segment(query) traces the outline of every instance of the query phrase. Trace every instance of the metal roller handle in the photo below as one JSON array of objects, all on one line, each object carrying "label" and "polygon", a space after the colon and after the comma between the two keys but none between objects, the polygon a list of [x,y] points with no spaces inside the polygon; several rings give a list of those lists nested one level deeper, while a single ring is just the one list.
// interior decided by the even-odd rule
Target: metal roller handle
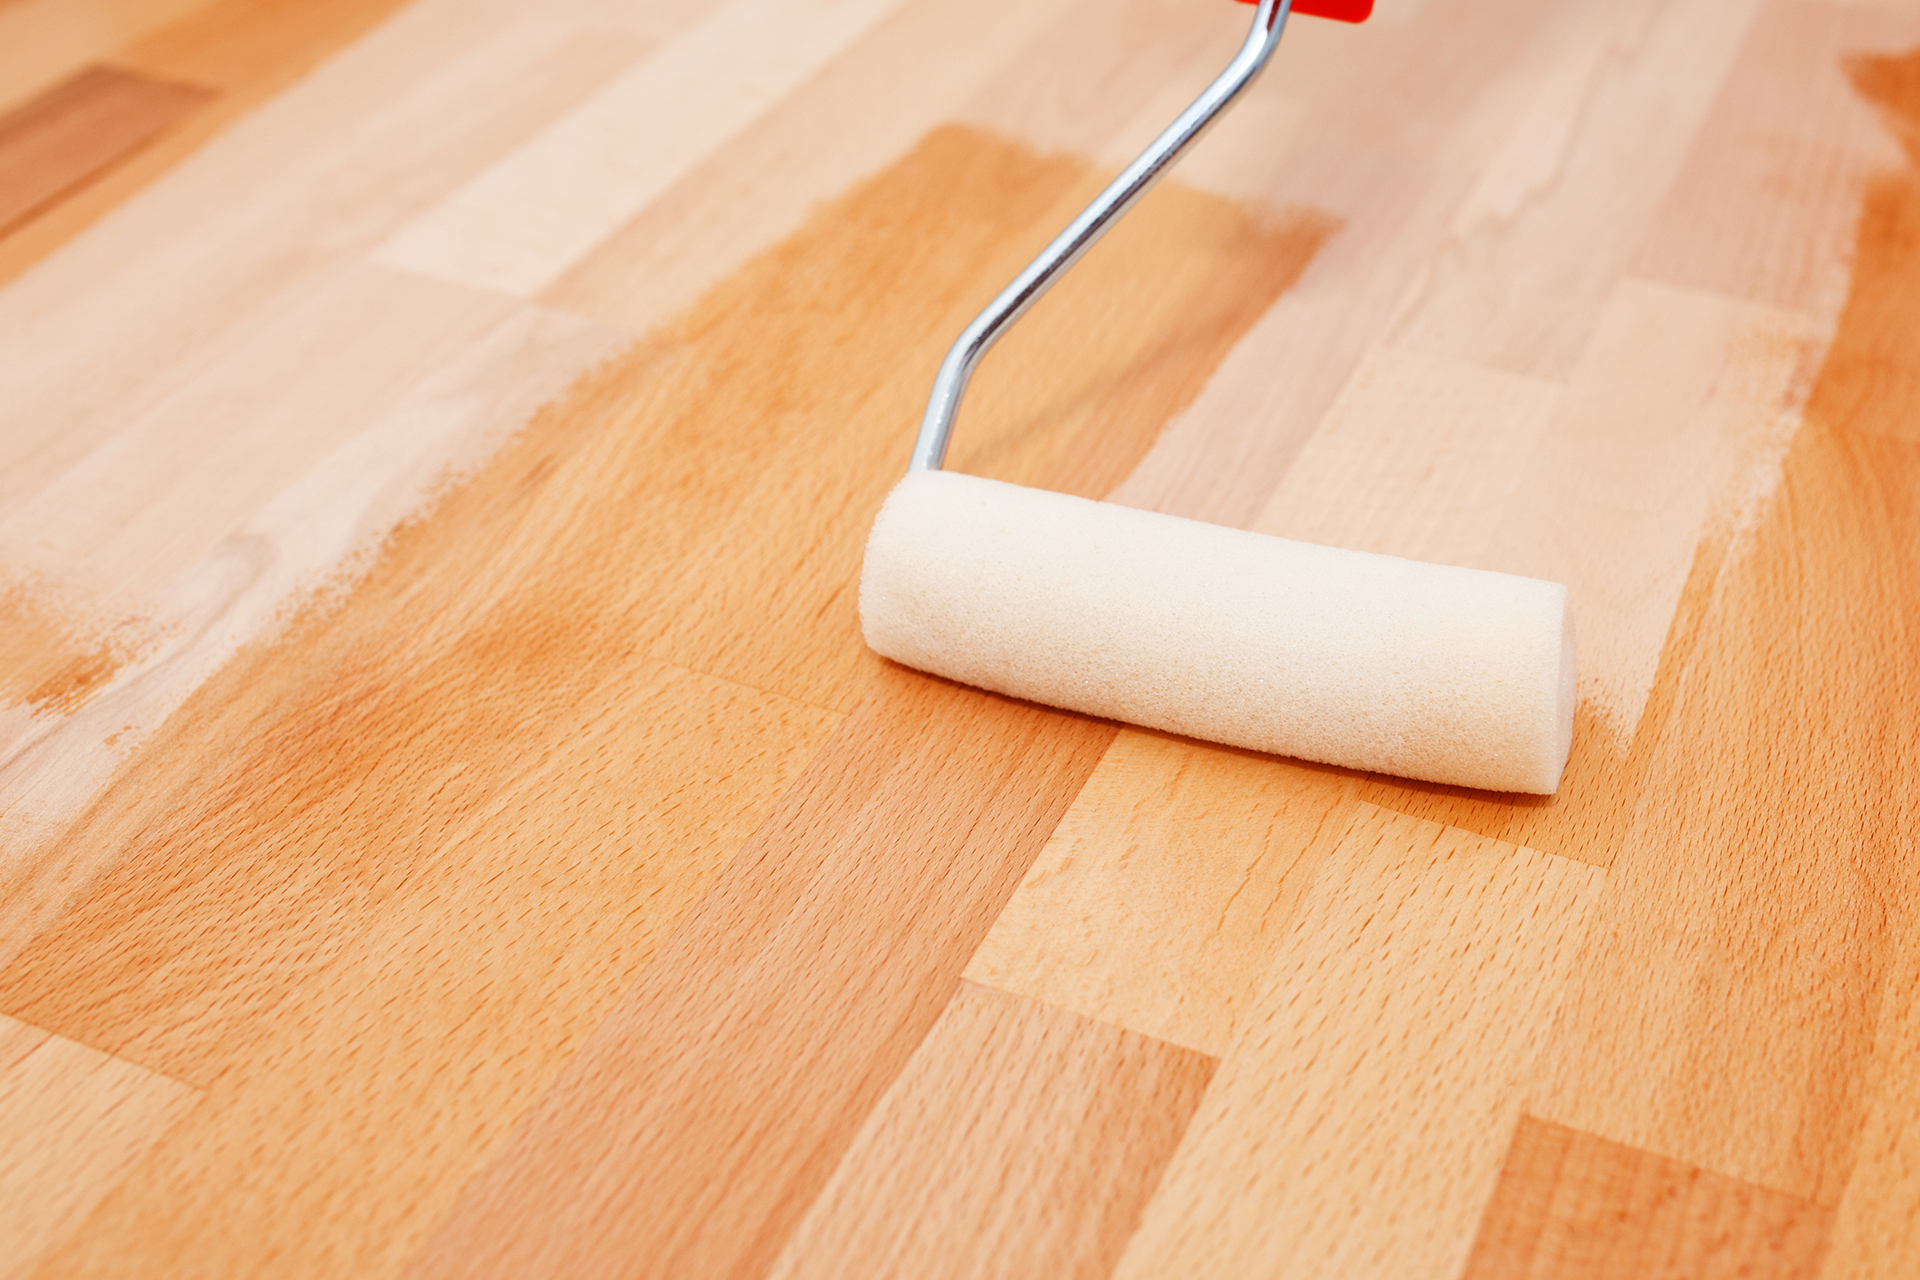
[{"label": "metal roller handle", "polygon": [[978,363],[995,342],[1157,182],[1179,157],[1260,74],[1279,42],[1294,0],[1259,0],[1250,31],[1239,52],[1217,79],[970,323],[950,349],[939,370],[912,455],[909,472],[941,469],[961,397]]}]

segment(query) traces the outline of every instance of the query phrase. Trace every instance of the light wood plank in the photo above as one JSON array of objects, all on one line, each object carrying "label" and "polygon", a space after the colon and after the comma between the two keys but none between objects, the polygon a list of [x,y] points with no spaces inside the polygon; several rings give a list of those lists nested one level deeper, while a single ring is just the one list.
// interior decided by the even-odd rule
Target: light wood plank
[{"label": "light wood plank", "polygon": [[967,978],[1217,1056],[1227,1053],[1315,875],[1345,830],[1355,808],[1360,778],[1345,771],[1299,764],[1129,728],[1118,736],[967,967]]},{"label": "light wood plank", "polygon": [[539,292],[646,206],[712,149],[749,125],[888,13],[901,0],[732,0],[687,31],[388,239],[375,256],[381,263],[471,286],[524,296]]},{"label": "light wood plank", "polygon": [[771,1263],[958,986],[961,968],[1113,736],[1114,728],[954,686],[895,668],[876,679],[873,691],[488,1168],[474,1181],[408,1275],[757,1274]]},{"label": "light wood plank", "polygon": [[1603,874],[1591,867],[1364,806],[1318,875],[1249,1017],[1224,1061],[1115,1276],[1220,1275],[1391,1277],[1456,1274],[1465,1263],[1483,1205],[1493,1190],[1542,1033],[1574,961]]},{"label": "light wood plank", "polygon": [[276,319],[333,283],[354,257],[421,205],[456,185],[534,127],[528,122],[569,106],[634,57],[641,44],[619,33],[584,33],[556,23],[471,12],[463,0],[429,0],[202,150],[142,196],[0,294],[0,459],[0,513],[9,512],[140,414],[165,401]]},{"label": "light wood plank", "polygon": [[1858,92],[1880,109],[1885,124],[1904,146],[1906,165],[1879,174],[1866,190],[1855,243],[1854,270],[1845,308],[1816,392],[1824,420],[1877,440],[1920,444],[1920,422],[1914,410],[1920,403],[1920,333],[1915,332],[1912,289],[1920,274],[1914,228],[1920,217],[1915,185],[1920,182],[1920,50],[1895,57],[1862,57],[1848,61],[1848,72]]},{"label": "light wood plank", "polygon": [[1800,0],[1769,0],[1760,10],[1731,72],[1631,267],[1632,274],[1665,283],[1826,316],[1832,314],[1846,290],[1860,189],[1874,172],[1898,161],[1897,146],[1847,78],[1845,63],[1872,52],[1903,50],[1920,42],[1920,12],[1907,5],[1848,5]]},{"label": "light wood plank", "polygon": [[140,1156],[192,1107],[199,1093],[177,1081],[0,1014],[0,1276],[23,1276],[75,1231],[97,1204],[127,1175]]},{"label": "light wood plank", "polygon": [[1818,1273],[1830,1232],[1832,1211],[1800,1199],[1523,1115],[1462,1280],[1601,1280],[1604,1276],[1652,1280],[1812,1280]]},{"label": "light wood plank", "polygon": [[1513,123],[1505,147],[1453,218],[1448,245],[1402,302],[1394,344],[1532,376],[1563,378],[1576,362],[1618,276],[1645,235],[1677,175],[1758,10],[1758,0],[1641,1],[1568,13],[1569,20],[1603,22],[1608,30],[1568,46],[1565,62],[1553,68],[1538,96]]},{"label": "light wood plank", "polygon": [[198,147],[386,17],[403,0],[332,0],[324,5],[294,4],[284,0],[209,0],[189,14],[113,51],[114,66],[164,80],[198,84],[214,91],[211,100],[135,154],[0,239],[0,282],[12,279],[65,244],[195,151]]},{"label": "light wood plank", "polygon": [[[1635,283],[1620,290],[1571,388],[1390,349],[1369,357],[1255,524],[1261,531],[1424,560],[1527,573],[1571,584],[1581,638],[1582,742],[1564,808],[1429,800],[1417,813],[1487,831],[1478,808],[1500,808],[1496,837],[1522,825],[1537,847],[1606,865],[1631,810],[1594,819],[1615,794],[1591,783],[1629,781],[1622,761],[1711,512],[1734,520],[1776,474],[1794,383],[1813,343],[1807,320],[1773,309]],[[1288,919],[1268,914],[1286,867],[1303,854],[1328,814],[1342,813],[1358,791],[1340,772],[1269,761],[1255,783],[1233,774],[1232,757],[1202,746],[1139,747],[1168,756],[1157,768],[1129,756],[1104,766],[969,971],[975,980],[1041,998],[1154,1035],[1219,1053]],[[1220,895],[1246,872],[1257,916],[1238,926]],[[1432,790],[1381,779],[1366,796],[1399,809]],[[1280,795],[1306,825],[1264,828]],[[1221,828],[1221,810],[1243,816],[1248,829]],[[1219,892],[1195,891],[1195,876],[1219,877]]]},{"label": "light wood plank", "polygon": [[371,268],[350,268],[284,313],[266,320],[186,385],[128,423],[0,521],[0,557],[20,571],[58,572],[120,598],[139,599],[150,584],[170,582],[271,500],[431,375],[454,361],[507,320],[515,305],[493,296]]},{"label": "light wood plank", "polygon": [[0,235],[122,159],[208,99],[208,92],[195,86],[162,81],[103,66],[85,68],[0,118]]},{"label": "light wood plank", "polygon": [[772,1280],[858,1275],[1079,1277],[1102,1280],[1109,1274],[1217,1065],[1206,1056],[1000,993],[964,984],[871,1116],[769,1274]]},{"label": "light wood plank", "polygon": [[1629,280],[1619,286],[1551,424],[1529,458],[1491,544],[1475,566],[1567,582],[1574,594],[1580,677],[1574,748],[1559,795],[1546,801],[1494,796],[1379,777],[1364,797],[1387,807],[1604,866],[1612,864],[1632,822],[1636,804],[1728,550],[1779,481],[1780,459],[1799,424],[1811,380],[1807,370],[1823,344],[1824,321],[1761,305]]},{"label": "light wood plank", "polygon": [[1596,946],[1571,989],[1551,1083],[1535,1108],[1545,1118],[1823,1203],[1837,1197],[1851,1170],[1876,1017],[1896,935],[1917,908],[1903,871],[1914,855],[1915,668],[1920,589],[1912,574],[1920,537],[1904,494],[1920,477],[1914,445],[1879,441],[1831,424],[1818,391],[1774,501],[1730,556],[1650,766],[1647,785],[1621,851]]},{"label": "light wood plank", "polygon": [[[987,82],[958,107],[955,119],[972,127],[1019,138],[1044,151],[1063,151],[1100,161],[1116,171],[1130,161],[1219,73],[1245,38],[1248,13],[1241,9],[1195,8],[1161,0],[1073,0],[1048,6],[1049,22],[1017,55],[1002,59]],[[1151,124],[1137,118],[1151,105],[1158,114]],[[1160,108],[1169,95],[1180,100],[1169,112]],[[1180,172],[1186,181],[1186,158]]]},{"label": "light wood plank", "polygon": [[548,304],[641,334],[672,318],[755,255],[801,229],[819,203],[840,198],[852,185],[896,162],[981,90],[981,82],[1029,45],[1039,27],[1056,20],[1061,5],[1053,0],[991,0],[959,7],[942,0],[906,0],[757,123],[724,142],[553,283],[541,296]]},{"label": "light wood plank", "polygon": [[[1215,130],[1181,171],[1203,187],[1276,207],[1310,207],[1330,218],[1335,232],[1295,287],[1276,301],[1221,366],[1219,373],[1113,495],[1116,501],[1244,528],[1256,517],[1365,356],[1387,338],[1406,288],[1446,246],[1451,220],[1521,108],[1542,89],[1541,76],[1579,35],[1556,7],[1427,4],[1399,24],[1344,33],[1327,23],[1293,23],[1262,87]],[[1417,77],[1419,110],[1382,110],[1376,87]],[[1480,76],[1428,75],[1421,67],[1481,66]],[[1170,104],[1164,98],[1144,110],[1133,135]]]},{"label": "light wood plank", "polygon": [[1485,567],[1487,550],[1562,399],[1560,384],[1505,374],[1419,354],[1387,349],[1370,352],[1250,528],[1278,536],[1437,563]]},{"label": "light wood plank", "polygon": [[[515,113],[559,110],[644,46],[620,32],[582,33],[551,24],[514,27],[458,4],[424,5],[189,163],[118,219],[7,292],[0,322],[16,338],[0,378],[11,383],[0,508],[14,515],[4,549],[12,574],[80,620],[63,629],[86,640],[42,651],[23,706],[0,712],[0,824],[18,855],[75,812],[153,726],[236,647],[263,636],[294,592],[312,589],[360,545],[386,533],[365,523],[358,495],[428,494],[437,478],[522,424],[533,408],[610,350],[602,333],[540,334],[540,313],[351,265],[337,250],[399,220],[436,181],[449,186],[530,128]],[[271,23],[222,25],[236,43],[187,57],[158,44],[147,57],[210,70],[262,52]],[[54,724],[35,710],[73,711],[118,673],[122,687],[81,724]],[[316,24],[303,22],[278,63],[298,62]],[[311,528],[321,491],[343,504]],[[512,380],[475,373],[485,360],[502,361]],[[97,306],[129,288],[142,304]],[[552,367],[529,369],[531,351],[553,356]],[[262,212],[287,197],[288,220]],[[387,504],[388,526],[412,511]],[[345,475],[348,457],[371,470]],[[208,19],[235,17],[231,3]],[[101,520],[102,503],[123,508]]]},{"label": "light wood plank", "polygon": [[[1623,756],[1642,715],[1702,537],[1748,518],[1778,478],[1778,465],[1809,387],[1805,369],[1821,344],[1820,326],[1811,316],[1628,280],[1617,288],[1563,400],[1546,385],[1395,353],[1376,357],[1398,372],[1391,380],[1366,368],[1304,452],[1255,527],[1285,536],[1563,581],[1571,587],[1579,636],[1583,728],[1609,737],[1608,752]],[[1585,834],[1575,822],[1551,837],[1543,827],[1524,834],[1538,845],[1603,864],[1612,856],[1559,843]],[[1470,421],[1480,457],[1446,434]],[[1509,492],[1492,515],[1475,494]],[[1457,398],[1477,378],[1479,400]],[[1516,434],[1503,434],[1502,405]]]}]

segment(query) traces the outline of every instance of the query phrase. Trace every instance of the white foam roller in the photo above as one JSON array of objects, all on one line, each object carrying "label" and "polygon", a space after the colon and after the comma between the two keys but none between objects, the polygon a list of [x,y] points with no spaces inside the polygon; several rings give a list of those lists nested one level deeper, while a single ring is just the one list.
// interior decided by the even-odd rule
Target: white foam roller
[{"label": "white foam roller", "polygon": [[918,472],[905,478],[886,500],[868,540],[860,593],[862,627],[873,650],[909,666],[1011,696],[1255,750],[1473,788],[1549,794],[1557,788],[1570,749],[1574,695],[1574,634],[1564,585],[1302,543],[949,472]]}]

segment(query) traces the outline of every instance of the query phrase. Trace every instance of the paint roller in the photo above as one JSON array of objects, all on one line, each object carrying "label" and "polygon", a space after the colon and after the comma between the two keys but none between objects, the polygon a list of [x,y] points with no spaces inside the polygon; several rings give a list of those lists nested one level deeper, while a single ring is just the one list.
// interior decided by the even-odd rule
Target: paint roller
[{"label": "paint roller", "polygon": [[1228,68],[966,328],[941,365],[906,475],[885,500],[866,547],[858,605],[866,641],[875,651],[905,665],[998,693],[1256,751],[1491,791],[1552,794],[1570,751],[1574,694],[1574,633],[1564,585],[1294,541],[941,470],[954,417],[972,371],[993,343],[1143,195],[1265,67],[1293,10],[1355,22],[1368,16],[1372,0],[1258,0],[1251,32]]}]

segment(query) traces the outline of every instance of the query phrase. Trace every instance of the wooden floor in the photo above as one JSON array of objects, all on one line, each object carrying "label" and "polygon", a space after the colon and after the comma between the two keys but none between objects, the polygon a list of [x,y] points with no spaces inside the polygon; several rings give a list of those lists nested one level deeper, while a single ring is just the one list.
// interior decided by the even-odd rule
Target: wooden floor
[{"label": "wooden floor", "polygon": [[1383,0],[1365,27],[1295,19],[1265,81],[987,362],[955,437],[958,469],[1279,534],[1566,581],[1580,628],[1580,702],[1571,767],[1553,799],[1466,792],[1235,751],[1007,701],[890,666],[861,645],[853,600],[865,528],[903,464],[934,366],[965,319],[1231,56],[1249,10],[1201,0],[0,0],[0,1277],[1890,1277],[1920,1271],[1920,0]]}]

